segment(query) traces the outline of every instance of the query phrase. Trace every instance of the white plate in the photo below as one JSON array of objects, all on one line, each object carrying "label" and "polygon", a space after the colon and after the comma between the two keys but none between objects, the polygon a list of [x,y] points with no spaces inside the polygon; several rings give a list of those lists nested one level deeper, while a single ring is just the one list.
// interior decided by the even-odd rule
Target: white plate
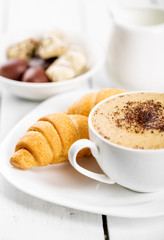
[{"label": "white plate", "polygon": [[[42,100],[52,96],[56,94],[63,93],[69,90],[73,90],[74,89],[79,88],[86,83],[89,78],[91,77],[99,70],[103,63],[105,57],[103,57],[103,51],[101,47],[94,41],[90,39],[83,36],[80,36],[76,34],[68,32],[64,34],[69,37],[71,43],[74,43],[80,46],[85,52],[87,56],[88,60],[87,65],[90,68],[87,72],[69,80],[59,82],[39,83],[30,83],[12,80],[4,77],[0,76],[0,86],[4,87],[13,94],[19,97],[28,99],[37,100]],[[40,38],[47,30],[43,31],[36,30],[38,31],[19,32],[1,35],[0,42],[0,65],[6,61],[6,52],[7,48],[11,45],[27,38],[32,37]]]},{"label": "white plate", "polygon": [[[35,121],[42,116],[49,113],[65,111],[68,106],[87,92],[89,92],[85,90],[81,91],[76,91],[53,97],[47,100],[41,104],[18,123],[10,132],[1,144],[0,151],[0,170],[4,177],[13,185],[19,189],[33,196],[55,203],[69,207],[96,213],[125,217],[145,217],[156,216],[164,214],[164,192],[156,193],[137,193],[122,187],[116,184],[112,185],[103,184],[86,177],[77,172],[69,163],[65,163],[57,165],[52,165],[40,168],[36,167],[30,170],[19,170],[14,168],[10,165],[9,160],[14,150],[14,148],[18,140]],[[85,158],[81,160],[81,164],[89,169],[99,171],[99,168],[93,158]]]}]

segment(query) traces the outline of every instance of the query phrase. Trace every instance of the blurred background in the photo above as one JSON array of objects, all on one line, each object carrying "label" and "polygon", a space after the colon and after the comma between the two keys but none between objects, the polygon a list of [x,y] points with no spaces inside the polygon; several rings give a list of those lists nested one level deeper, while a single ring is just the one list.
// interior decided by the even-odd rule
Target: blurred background
[{"label": "blurred background", "polygon": [[[84,35],[88,36],[97,42],[100,43],[103,48],[105,54],[108,44],[108,39],[109,39],[111,23],[110,24],[109,9],[115,4],[119,5],[138,6],[151,6],[163,8],[164,6],[164,0],[30,0],[26,1],[18,0],[0,0],[0,33],[2,34],[10,32],[14,32],[22,30],[25,31],[29,29],[48,29],[57,28],[63,30],[71,31],[75,33]],[[103,68],[94,78],[93,86],[95,82],[97,87],[99,83],[101,77],[101,87],[109,87],[109,78]]]}]

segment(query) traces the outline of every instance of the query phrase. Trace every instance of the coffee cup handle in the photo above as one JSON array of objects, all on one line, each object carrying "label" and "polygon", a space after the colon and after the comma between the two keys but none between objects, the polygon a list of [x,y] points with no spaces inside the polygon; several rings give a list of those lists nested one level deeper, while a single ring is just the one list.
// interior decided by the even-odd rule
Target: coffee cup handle
[{"label": "coffee cup handle", "polygon": [[110,184],[114,184],[115,182],[107,176],[104,174],[95,173],[91,171],[87,170],[79,165],[76,160],[76,159],[78,152],[84,148],[90,148],[91,151],[94,157],[97,159],[99,155],[99,150],[95,143],[89,140],[85,139],[80,139],[82,140],[79,140],[74,143],[73,144],[69,150],[68,157],[69,155],[69,160],[71,164],[77,171],[86,176],[95,180],[105,183]]}]

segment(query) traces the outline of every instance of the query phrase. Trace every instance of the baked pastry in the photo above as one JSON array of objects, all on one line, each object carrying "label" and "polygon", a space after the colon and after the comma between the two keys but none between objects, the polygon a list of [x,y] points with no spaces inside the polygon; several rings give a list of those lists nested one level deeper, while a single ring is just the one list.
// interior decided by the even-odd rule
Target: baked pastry
[{"label": "baked pastry", "polygon": [[92,92],[85,95],[79,100],[75,102],[70,106],[66,112],[68,114],[78,114],[82,115],[89,116],[89,114],[92,109],[96,104],[105,99],[111,96],[125,92],[125,90],[119,89],[105,88],[107,89],[101,89],[100,91],[96,92]]},{"label": "baked pastry", "polygon": [[61,81],[70,79],[80,74],[86,66],[87,62],[87,58],[84,52],[81,48],[76,46],[72,46],[66,53],[61,56],[50,65],[46,71],[46,73],[48,77],[51,81]]},{"label": "baked pastry", "polygon": [[[21,137],[17,144],[15,148],[15,152],[11,158],[10,163],[15,167],[23,169],[28,169],[34,166],[44,166],[50,164],[55,164],[63,162],[68,161],[68,151],[70,147],[73,143],[79,139],[85,138],[89,138],[88,133],[88,121],[87,117],[79,115],[67,115],[63,113],[53,113],[55,114],[50,114],[39,119],[35,124],[30,127],[25,135]],[[89,149],[85,149],[80,152],[81,157],[89,154]]]},{"label": "baked pastry", "polygon": [[38,40],[37,40],[33,38],[29,38],[29,39],[24,40],[13,45],[8,48],[7,53],[7,58],[18,58],[23,59],[28,61],[34,54],[36,49],[37,48],[39,43]]},{"label": "baked pastry", "polygon": [[64,34],[57,30],[53,30],[46,33],[45,34],[41,40],[39,46],[37,50],[37,55],[45,59],[51,58],[62,55],[63,54],[67,51],[68,47],[68,42],[69,42],[65,35]]}]

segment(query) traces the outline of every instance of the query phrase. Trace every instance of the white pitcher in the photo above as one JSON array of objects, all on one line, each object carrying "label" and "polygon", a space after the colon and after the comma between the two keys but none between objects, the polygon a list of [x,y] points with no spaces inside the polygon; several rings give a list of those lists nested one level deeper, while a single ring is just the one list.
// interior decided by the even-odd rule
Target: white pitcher
[{"label": "white pitcher", "polygon": [[164,91],[164,11],[159,9],[149,8],[114,7],[111,13],[113,25],[112,32],[110,39],[107,55],[107,68],[110,75],[113,79],[119,83],[122,87],[133,90],[157,90]]}]

